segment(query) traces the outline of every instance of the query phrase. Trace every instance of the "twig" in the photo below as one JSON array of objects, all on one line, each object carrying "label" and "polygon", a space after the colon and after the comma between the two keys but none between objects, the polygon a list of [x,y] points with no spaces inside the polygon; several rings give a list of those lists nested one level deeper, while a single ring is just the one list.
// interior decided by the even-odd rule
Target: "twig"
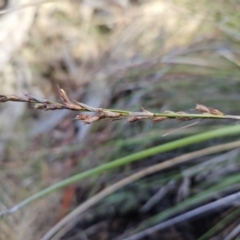
[{"label": "twig", "polygon": [[[139,179],[156,172],[173,166],[174,165],[182,163],[198,157],[211,154],[216,152],[229,150],[230,149],[240,147],[240,141],[224,144],[200,150],[177,157],[155,165],[142,170],[130,176],[125,178],[105,189],[88,200],[83,203],[59,222],[55,226],[49,230],[41,240],[49,240],[63,227],[74,219],[79,215],[101,200],[105,197],[123,187]],[[69,227],[65,228],[68,229]]]},{"label": "twig", "polygon": [[203,105],[197,104],[195,110],[201,113],[199,114],[192,114],[181,111],[179,112],[175,112],[167,110],[161,113],[153,113],[149,111],[142,108],[142,112],[135,112],[123,110],[113,109],[96,108],[73,100],[69,100],[68,96],[64,90],[58,87],[58,90],[62,103],[58,103],[47,100],[40,100],[39,98],[26,94],[25,97],[19,97],[15,95],[4,95],[0,94],[0,102],[6,102],[10,101],[19,102],[25,102],[35,104],[35,109],[46,110],[58,110],[65,109],[82,112],[92,112],[96,115],[90,115],[82,114],[78,115],[73,119],[82,121],[86,124],[89,124],[105,119],[112,121],[117,120],[124,119],[128,119],[128,123],[132,123],[140,120],[149,119],[154,123],[161,122],[170,119],[176,119],[182,121],[187,121],[195,119],[225,119],[240,120],[240,116],[226,115],[218,110],[211,107],[207,107]]}]

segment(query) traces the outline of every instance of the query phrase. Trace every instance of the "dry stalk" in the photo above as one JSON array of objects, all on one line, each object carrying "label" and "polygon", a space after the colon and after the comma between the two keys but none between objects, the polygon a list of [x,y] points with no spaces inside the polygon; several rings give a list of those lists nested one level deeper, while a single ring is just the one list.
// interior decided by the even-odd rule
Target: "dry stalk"
[{"label": "dry stalk", "polygon": [[203,105],[197,104],[195,110],[201,113],[197,114],[192,114],[181,111],[180,112],[166,111],[159,113],[153,113],[142,108],[142,112],[136,112],[121,110],[111,109],[97,108],[78,102],[74,100],[70,100],[64,90],[58,87],[58,90],[62,103],[58,103],[50,101],[46,99],[42,100],[36,97],[34,97],[28,94],[25,94],[25,97],[19,97],[15,95],[6,95],[0,94],[0,102],[6,102],[10,101],[19,102],[24,102],[34,104],[34,109],[47,110],[58,110],[65,109],[82,112],[91,112],[95,114],[93,115],[79,114],[73,119],[82,121],[86,124],[90,124],[104,119],[112,121],[117,120],[123,119],[127,119],[129,124],[138,121],[146,119],[151,119],[152,123],[156,123],[164,121],[170,119],[176,119],[182,121],[187,121],[195,119],[227,119],[240,120],[240,116],[226,115],[218,110],[210,107],[207,107]]}]

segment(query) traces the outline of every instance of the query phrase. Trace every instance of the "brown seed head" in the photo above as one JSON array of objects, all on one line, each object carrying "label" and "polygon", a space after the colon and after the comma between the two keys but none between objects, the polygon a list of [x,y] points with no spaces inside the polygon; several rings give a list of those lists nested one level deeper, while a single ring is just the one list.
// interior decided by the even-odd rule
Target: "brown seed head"
[{"label": "brown seed head", "polygon": [[153,125],[155,123],[156,123],[164,121],[164,120],[168,118],[166,117],[154,117],[152,120]]},{"label": "brown seed head", "polygon": [[77,120],[81,120],[86,124],[90,124],[94,122],[99,121],[101,118],[101,116],[92,116],[81,114],[83,115],[78,115],[73,119]]},{"label": "brown seed head", "polygon": [[63,103],[67,104],[71,104],[71,103],[65,91],[58,86],[56,87],[58,87],[58,91],[61,99],[63,102]]},{"label": "brown seed head", "polygon": [[210,113],[210,112],[209,108],[205,106],[200,104],[196,104],[196,109],[195,107],[196,110],[201,112],[204,113]]},{"label": "brown seed head", "polygon": [[145,119],[149,119],[149,117],[143,116],[132,116],[134,117],[129,117],[127,122],[129,123],[133,123],[140,120]]},{"label": "brown seed head", "polygon": [[216,109],[209,107],[210,113],[214,115],[225,115],[223,113]]}]

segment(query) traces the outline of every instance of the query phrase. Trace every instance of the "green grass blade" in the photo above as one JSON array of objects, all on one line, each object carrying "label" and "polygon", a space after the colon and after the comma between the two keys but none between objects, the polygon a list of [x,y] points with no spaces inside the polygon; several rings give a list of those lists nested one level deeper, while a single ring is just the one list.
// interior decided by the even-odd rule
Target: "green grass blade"
[{"label": "green grass blade", "polygon": [[240,125],[232,126],[196,135],[188,137],[158,146],[154,147],[120,158],[116,160],[99,166],[94,168],[75,175],[62,181],[55,184],[35,194],[21,202],[14,207],[9,210],[8,213],[14,212],[32,202],[53,192],[76,182],[85,178],[97,175],[101,173],[136,161],[161,153],[200,142],[219,137],[240,134]]}]

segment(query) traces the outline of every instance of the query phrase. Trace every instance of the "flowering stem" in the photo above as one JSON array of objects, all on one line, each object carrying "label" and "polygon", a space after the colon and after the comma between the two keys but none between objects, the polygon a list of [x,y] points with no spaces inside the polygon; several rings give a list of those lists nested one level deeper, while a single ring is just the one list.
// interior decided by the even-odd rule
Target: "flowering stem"
[{"label": "flowering stem", "polygon": [[103,119],[107,119],[113,121],[127,118],[129,123],[132,123],[140,120],[149,119],[154,123],[161,122],[165,120],[172,119],[176,119],[182,121],[187,121],[195,119],[225,119],[240,120],[240,116],[226,115],[216,109],[202,105],[197,104],[195,110],[201,113],[193,114],[182,112],[165,111],[161,113],[154,113],[146,110],[142,108],[142,112],[136,112],[123,110],[113,109],[96,108],[73,100],[69,100],[68,96],[64,90],[58,87],[58,90],[62,103],[58,103],[47,100],[43,100],[26,94],[25,97],[20,97],[13,95],[0,95],[0,102],[14,101],[17,102],[26,102],[30,103],[35,104],[35,109],[48,110],[57,110],[66,109],[81,112],[92,112],[96,114],[93,116],[83,114],[77,115],[75,119],[83,121],[86,124],[90,124],[99,121]]}]

